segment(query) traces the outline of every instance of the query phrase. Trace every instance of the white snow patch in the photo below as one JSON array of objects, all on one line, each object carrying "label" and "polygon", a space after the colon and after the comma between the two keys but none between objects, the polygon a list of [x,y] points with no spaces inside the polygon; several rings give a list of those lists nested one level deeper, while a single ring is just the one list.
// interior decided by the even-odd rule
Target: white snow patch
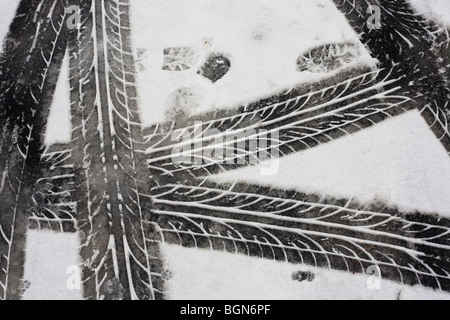
[{"label": "white snow patch", "polygon": [[[316,300],[341,299],[346,300],[363,299],[367,300],[384,299],[393,300],[397,299],[418,300],[450,300],[450,294],[420,286],[413,287],[382,279],[380,289],[370,289],[374,283],[372,274],[353,274],[341,271],[323,269],[302,265],[296,265],[223,252],[195,249],[189,249],[173,245],[164,244],[163,248],[172,277],[168,281],[169,298],[175,300]],[[300,282],[292,280],[292,274],[298,271],[308,271],[314,273],[315,277],[312,282],[306,281]]]},{"label": "white snow patch", "polygon": [[1,5],[0,16],[0,52],[4,51],[3,50],[3,44],[9,30],[9,27],[12,21],[15,16],[20,0],[8,0],[6,1],[2,1]]},{"label": "white snow patch", "polygon": [[437,23],[447,28],[450,28],[450,0],[409,0],[413,8],[417,12],[422,15],[426,18],[434,20]]},{"label": "white snow patch", "polygon": [[62,64],[50,108],[45,135],[45,143],[47,146],[58,143],[71,143],[72,126],[71,121],[72,120],[70,106],[71,108],[69,75],[70,74],[69,59],[68,52],[66,52]]},{"label": "white snow patch", "polygon": [[77,281],[82,281],[79,277],[79,272],[73,272],[80,264],[78,252],[79,242],[77,234],[67,234],[57,233],[50,231],[39,231],[29,230],[27,237],[25,269],[24,280],[29,286],[25,292],[23,298],[25,300],[79,300],[83,299],[82,291],[72,285]]},{"label": "white snow patch", "polygon": [[211,179],[219,183],[239,181],[308,193],[317,193],[340,198],[353,198],[363,203],[382,201],[390,206],[395,206],[404,211],[418,210],[433,213],[437,213],[450,218],[450,160],[445,149],[435,137],[418,111],[412,111],[349,136],[344,137],[324,145],[280,159],[279,171],[275,175],[267,176],[261,175],[262,170],[269,165],[265,164],[230,171],[213,176]]},{"label": "white snow patch", "polygon": [[206,0],[133,0],[131,10],[133,29],[133,40],[135,48],[147,50],[141,62],[145,69],[139,73],[138,80],[141,114],[144,127],[165,120],[167,97],[180,87],[197,85],[201,78],[196,69],[179,72],[162,71],[164,48],[177,47],[195,47],[200,57],[200,65],[209,52],[222,52],[231,60],[231,69],[223,78],[214,84],[216,94],[213,102],[196,109],[195,113],[210,111],[216,108],[230,108],[262,98],[301,83],[319,80],[331,76],[296,71],[296,63],[301,54],[307,50],[322,44],[341,42],[357,43],[360,47],[361,59],[358,64],[375,66],[375,62],[360,42],[357,35],[331,0],[304,1],[294,0],[273,1],[269,0],[230,0],[226,1]]}]

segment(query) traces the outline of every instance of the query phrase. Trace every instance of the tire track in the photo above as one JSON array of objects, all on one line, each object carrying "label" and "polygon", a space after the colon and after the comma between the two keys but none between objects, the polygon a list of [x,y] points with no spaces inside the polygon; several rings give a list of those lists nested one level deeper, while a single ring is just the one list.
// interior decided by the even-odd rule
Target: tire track
[{"label": "tire track", "polygon": [[419,284],[442,290],[450,290],[450,221],[433,216],[414,213],[401,213],[396,210],[377,206],[362,207],[351,200],[324,199],[317,196],[238,184],[232,185],[227,189],[223,186],[205,182],[202,186],[173,184],[154,191],[154,204],[157,217],[156,224],[163,241],[188,247],[203,248],[283,261],[336,269],[352,273],[365,272],[370,265],[380,267],[383,278],[411,285]]},{"label": "tire track", "polygon": [[139,193],[145,193],[145,186],[139,179],[144,176],[145,164],[140,152],[142,148],[142,138],[136,101],[136,94],[134,86],[134,62],[130,44],[129,33],[128,1],[117,1],[113,0],[91,1],[81,1],[82,25],[71,46],[71,74],[72,90],[73,138],[74,149],[72,160],[75,166],[77,188],[74,195],[78,213],[78,225],[84,236],[81,251],[84,270],[84,291],[87,299],[160,299],[164,297],[163,266],[157,243],[150,244],[145,241],[147,231],[143,225],[145,220],[149,218],[151,201],[140,197]]},{"label": "tire track", "polygon": [[205,120],[190,119],[185,127],[177,128],[175,122],[171,126],[159,125],[146,130],[148,164],[152,174],[172,175],[176,174],[197,177],[234,169],[287,155],[325,143],[366,128],[384,120],[415,108],[414,101],[397,85],[402,79],[392,78],[390,74],[383,79],[378,77],[383,70],[365,71],[360,76],[351,76],[349,72],[309,88],[296,88],[242,109],[237,113],[233,110],[219,117],[216,113]]},{"label": "tire track", "polygon": [[24,250],[27,226],[27,215],[35,183],[40,175],[39,163],[42,152],[43,133],[51,99],[56,83],[59,68],[64,54],[66,39],[66,31],[63,27],[66,17],[64,1],[53,1],[34,0],[30,1],[22,1],[19,6],[16,17],[10,27],[8,42],[17,44],[7,47],[3,55],[0,89],[0,120],[2,131],[0,145],[0,170],[2,178],[0,193],[1,200],[0,205],[1,214],[0,219],[1,234],[0,239],[0,299],[19,299],[21,294],[24,259]]}]

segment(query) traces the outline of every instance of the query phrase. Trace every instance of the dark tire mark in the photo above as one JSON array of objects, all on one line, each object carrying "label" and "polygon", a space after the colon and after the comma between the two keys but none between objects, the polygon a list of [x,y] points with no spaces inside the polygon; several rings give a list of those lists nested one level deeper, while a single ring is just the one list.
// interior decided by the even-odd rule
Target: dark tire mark
[{"label": "dark tire mark", "polygon": [[83,262],[84,294],[87,299],[162,299],[164,295],[163,266],[158,243],[146,241],[148,231],[144,226],[146,220],[150,219],[151,200],[140,196],[146,192],[147,187],[141,179],[145,176],[145,161],[142,155],[143,144],[136,99],[135,80],[135,64],[130,44],[129,1],[104,0],[100,1],[81,1],[82,26],[70,43],[73,128],[73,146],[72,159],[76,173],[74,199],[77,204],[77,223],[84,236],[81,251]]},{"label": "dark tire mark", "polygon": [[0,87],[0,121],[2,129],[0,144],[0,171],[2,176],[0,190],[0,212],[0,279],[0,299],[20,299],[21,293],[26,233],[28,226],[27,216],[35,183],[40,176],[40,159],[43,151],[42,146],[43,136],[50,103],[56,83],[60,66],[66,46],[65,7],[66,1],[46,1],[33,0],[29,1],[21,1],[15,18],[10,27],[4,53],[2,57]]},{"label": "dark tire mark", "polygon": [[173,183],[155,190],[154,201],[155,211],[158,216],[157,222],[164,241],[189,247],[218,250],[258,257],[340,270],[352,273],[365,273],[369,267],[375,265],[380,267],[383,278],[411,285],[420,284],[445,291],[450,291],[450,221],[431,214],[405,213],[379,205],[363,206],[351,200],[327,198],[282,190],[238,184],[231,186],[219,185],[205,182],[200,186]]},{"label": "dark tire mark", "polygon": [[41,157],[40,169],[41,177],[35,182],[34,191],[29,211],[29,228],[39,230],[47,229],[59,232],[67,232],[72,233],[77,231],[77,216],[76,203],[73,198],[73,193],[76,188],[74,167],[72,161],[72,151],[66,145],[54,145],[47,148]]}]

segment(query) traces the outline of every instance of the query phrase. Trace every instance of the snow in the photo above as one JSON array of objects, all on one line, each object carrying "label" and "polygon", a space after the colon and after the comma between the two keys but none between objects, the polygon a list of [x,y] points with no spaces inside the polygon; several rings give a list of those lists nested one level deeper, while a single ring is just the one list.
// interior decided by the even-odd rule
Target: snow
[{"label": "snow", "polygon": [[[345,272],[279,262],[221,252],[198,249],[189,249],[173,245],[164,244],[163,246],[171,276],[167,283],[170,299],[178,300],[312,300],[344,299],[349,300],[359,299],[372,300],[382,299],[389,300],[424,300],[428,299],[450,300],[450,294],[418,286],[411,287],[387,280],[381,278],[380,287],[377,289],[374,273],[362,274],[352,274]],[[299,271],[308,271],[314,273],[315,277],[312,282],[305,281],[301,282],[292,280],[292,274]]]},{"label": "snow", "polygon": [[[194,114],[217,109],[234,107],[273,94],[297,84],[321,79],[324,75],[296,71],[296,63],[301,54],[309,49],[322,44],[341,42],[358,44],[361,54],[359,64],[375,66],[375,62],[359,41],[357,34],[353,31],[345,18],[330,0],[307,1],[291,0],[284,0],[282,5],[276,1],[264,0],[232,0],[226,1],[204,0],[133,0],[132,5],[133,40],[135,48],[147,50],[141,62],[145,69],[138,74],[138,84],[142,120],[145,126],[166,120],[167,98],[180,87],[198,86],[202,78],[194,69],[178,72],[174,72],[162,70],[164,49],[174,47],[193,47],[199,56],[197,66],[202,64],[208,53],[215,52],[222,53],[231,60],[231,68],[226,76],[214,84],[215,96],[214,102],[202,103],[194,110]],[[198,99],[203,100],[202,95]]]},{"label": "snow", "polygon": [[425,17],[433,20],[439,24],[447,28],[450,28],[450,0],[409,0],[413,8],[417,12],[421,14]]},{"label": "snow", "polygon": [[45,136],[45,145],[49,146],[50,145],[60,143],[69,143],[71,140],[71,112],[69,74],[69,57],[67,51],[63,60],[52,101],[48,118]]},{"label": "snow", "polygon": [[39,231],[29,230],[27,237],[25,268],[24,280],[28,287],[23,296],[23,300],[81,300],[83,296],[81,289],[76,288],[76,282],[80,283],[79,271],[80,259],[78,255],[79,242],[77,234],[57,233],[50,231]]},{"label": "snow", "polygon": [[13,19],[15,15],[20,0],[9,0],[5,1],[2,1],[1,5],[0,16],[0,52],[4,51],[3,50],[2,45],[7,34],[9,30],[9,26]]},{"label": "snow", "polygon": [[380,201],[406,212],[418,210],[425,212],[437,213],[450,218],[450,160],[445,149],[435,137],[418,111],[412,111],[381,123],[370,128],[309,150],[288,156],[279,160],[279,170],[273,175],[261,175],[262,171],[270,167],[267,163],[218,174],[210,179],[220,183],[239,181],[285,189],[291,189],[306,193],[316,193],[341,198],[352,198],[364,204]]}]

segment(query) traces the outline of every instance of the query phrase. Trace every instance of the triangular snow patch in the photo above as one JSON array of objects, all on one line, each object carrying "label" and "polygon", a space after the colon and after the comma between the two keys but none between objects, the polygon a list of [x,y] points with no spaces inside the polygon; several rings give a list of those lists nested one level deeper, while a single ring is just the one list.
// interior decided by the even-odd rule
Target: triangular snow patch
[{"label": "triangular snow patch", "polygon": [[61,68],[53,98],[50,108],[45,135],[45,143],[47,146],[58,143],[69,143],[71,139],[71,135],[72,127],[71,123],[70,102],[69,65],[69,57],[67,52],[66,52]]}]

